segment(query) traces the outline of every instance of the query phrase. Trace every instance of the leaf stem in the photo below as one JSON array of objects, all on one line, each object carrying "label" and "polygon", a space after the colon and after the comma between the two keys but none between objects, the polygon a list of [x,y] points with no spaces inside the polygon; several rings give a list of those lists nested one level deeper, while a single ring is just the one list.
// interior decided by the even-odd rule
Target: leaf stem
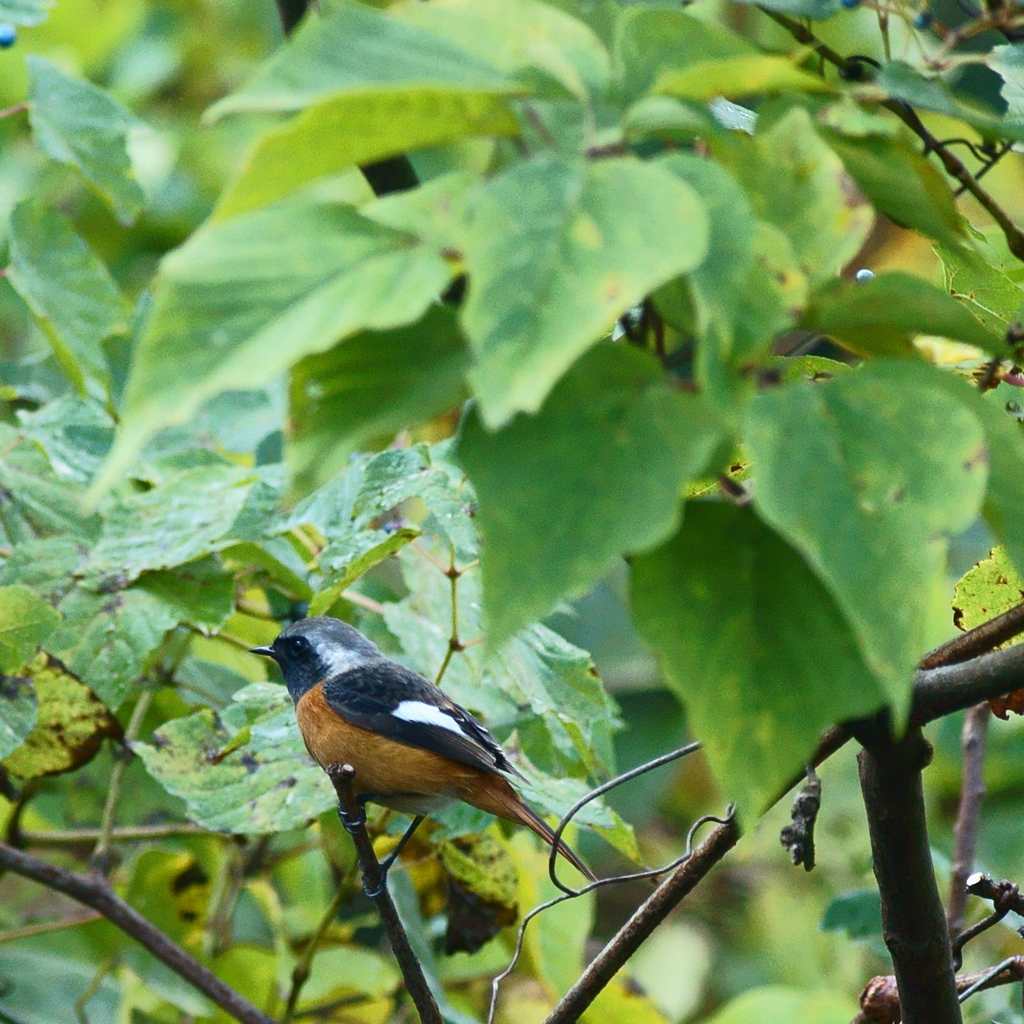
[{"label": "leaf stem", "polygon": [[78,914],[56,920],[26,925],[0,932],[0,944],[42,934],[46,934],[92,922],[102,917],[100,913],[93,911],[85,911]]},{"label": "leaf stem", "polygon": [[[163,824],[116,827],[111,828],[109,834],[110,841],[126,842],[154,840],[209,833],[193,823],[170,823]],[[25,846],[57,847],[94,842],[100,838],[102,833],[100,828],[82,828],[57,831],[23,831],[19,833],[19,839]]]},{"label": "leaf stem", "polygon": [[106,874],[114,867],[111,845],[113,825],[125,771],[132,756],[130,748],[131,742],[137,738],[152,701],[155,690],[151,687],[146,687],[141,691],[126,729],[123,740],[117,741],[113,751],[115,759],[100,825],[98,841],[90,859],[91,865]]}]

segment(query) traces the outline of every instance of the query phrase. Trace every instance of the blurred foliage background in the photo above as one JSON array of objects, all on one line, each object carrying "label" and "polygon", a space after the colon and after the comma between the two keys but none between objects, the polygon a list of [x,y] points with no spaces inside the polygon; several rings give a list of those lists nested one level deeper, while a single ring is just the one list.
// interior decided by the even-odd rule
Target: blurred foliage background
[{"label": "blurred foliage background", "polygon": [[[30,194],[63,212],[106,265],[134,308],[139,306],[159,260],[205,220],[247,146],[265,123],[258,117],[201,122],[206,107],[242,85],[282,38],[271,0],[60,0],[43,22],[20,27],[17,44],[0,53],[0,109],[24,102],[27,55],[37,55],[108,90],[139,119],[129,132],[130,159],[146,199],[136,222],[126,227],[71,168],[46,159],[32,142],[24,116],[0,118],[0,235],[16,203]],[[818,868],[810,875],[791,865],[777,838],[789,809],[780,804],[746,834],[736,852],[646,944],[623,980],[585,1018],[590,1021],[839,1024],[854,1016],[857,993],[870,976],[888,971],[852,748],[822,768],[825,799],[818,831]],[[279,1013],[292,968],[342,879],[350,888],[319,952],[300,1007],[301,1019],[372,1022],[409,1019],[373,913],[354,881],[351,851],[329,810],[313,828],[226,839],[196,833],[123,844],[116,880],[128,900],[259,1004]],[[72,1020],[142,1022],[222,1019],[197,993],[101,920],[74,922],[82,908],[9,875],[0,881],[0,1019],[22,1024]],[[627,569],[623,563],[589,594],[556,612],[547,626],[592,656],[623,724],[610,740],[619,769],[631,767],[689,739],[685,713],[659,677],[655,661],[629,621]],[[164,723],[202,707],[223,708],[240,685],[265,679],[265,669],[239,647],[268,640],[289,596],[255,582],[221,630],[240,642],[172,633],[166,644],[187,643],[188,651],[162,650],[175,664],[175,685],[157,687],[136,726],[143,741]],[[553,995],[574,979],[586,949],[612,934],[647,890],[635,885],[604,890],[591,904],[565,906],[536,922],[527,961],[507,986],[500,1019],[524,1024],[542,1019]],[[634,827],[643,859],[651,864],[678,856],[689,824],[700,814],[721,812],[727,801],[700,754],[613,792],[608,804]],[[202,449],[235,466],[274,466],[280,459],[285,400],[282,382],[259,393],[229,394],[208,404],[180,439],[160,434],[160,456]],[[986,769],[990,787],[978,864],[998,877],[1024,879],[1024,719],[994,723]],[[8,282],[0,279],[0,345],[6,421],[70,391],[32,314]],[[116,763],[114,744],[108,743],[79,771],[32,781],[32,798],[16,823],[30,846],[45,833],[97,828]],[[936,859],[948,857],[959,786],[959,715],[930,728],[937,756],[925,776]],[[881,217],[851,268],[900,269],[942,284],[941,268],[928,240]],[[475,953],[442,958],[432,967],[447,986],[451,1014],[480,1015],[490,974],[507,960],[510,944],[502,937]],[[117,823],[142,826],[185,821],[185,808],[133,758],[126,765]],[[440,867],[427,858],[394,876],[398,895],[429,946],[443,931]],[[720,0],[701,0],[691,8],[766,47],[788,48],[789,38],[757,9]],[[858,9],[820,25],[821,38],[870,55],[880,48],[874,13]],[[1024,156],[1010,153],[985,181],[1009,215],[1024,222]],[[530,837],[516,835],[506,846],[520,872],[519,905],[530,906],[544,889],[544,864]],[[967,969],[1024,951],[1024,942],[1010,926],[994,928],[968,950]],[[1023,1022],[1017,987],[980,995],[971,1005],[971,1021]],[[948,590],[994,543],[981,526],[955,541]],[[402,599],[403,585],[385,565],[362,583],[363,607]],[[623,869],[624,857],[591,831],[580,831],[577,844],[600,873]],[[77,865],[96,839],[71,837],[45,853]],[[449,416],[403,440],[439,443],[457,426]],[[108,357],[122,385],[129,353],[123,337],[108,344]],[[969,197],[961,206],[978,228],[992,223]],[[116,714],[127,728],[140,699],[134,693]],[[983,97],[993,84],[981,75],[964,85]],[[406,572],[423,572],[424,558],[408,556]],[[952,23],[959,17],[951,2],[935,10]],[[15,804],[0,802],[0,822],[10,821]],[[934,114],[928,124],[941,133],[944,119]]]}]

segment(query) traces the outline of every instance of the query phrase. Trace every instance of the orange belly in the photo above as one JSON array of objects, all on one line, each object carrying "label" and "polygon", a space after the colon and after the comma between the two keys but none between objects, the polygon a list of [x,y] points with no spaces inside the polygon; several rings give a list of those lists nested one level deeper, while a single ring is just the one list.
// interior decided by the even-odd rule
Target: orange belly
[{"label": "orange belly", "polygon": [[426,750],[402,744],[347,722],[328,706],[320,684],[303,695],[296,705],[296,716],[306,747],[313,758],[325,769],[334,764],[349,764],[356,770],[353,787],[357,795],[371,797],[377,802],[403,810],[407,806],[421,806],[415,801],[402,800],[403,797],[424,797],[441,804],[451,799],[470,799],[488,780],[503,781],[480,770]]}]

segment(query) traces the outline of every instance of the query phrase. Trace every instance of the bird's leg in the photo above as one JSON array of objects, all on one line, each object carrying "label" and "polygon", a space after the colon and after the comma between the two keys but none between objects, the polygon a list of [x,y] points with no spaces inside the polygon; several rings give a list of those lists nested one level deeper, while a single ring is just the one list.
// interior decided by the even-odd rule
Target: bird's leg
[{"label": "bird's leg", "polygon": [[369,898],[376,899],[385,889],[388,872],[395,862],[403,849],[424,819],[425,815],[417,815],[392,851],[379,863],[380,879],[377,887],[371,891],[364,886],[364,891]]},{"label": "bird's leg", "polygon": [[347,811],[340,803],[338,807],[338,814],[342,824],[345,829],[350,835],[354,835],[365,828],[366,824],[365,809],[365,800],[362,798],[357,798],[358,804],[358,811],[354,813]]}]

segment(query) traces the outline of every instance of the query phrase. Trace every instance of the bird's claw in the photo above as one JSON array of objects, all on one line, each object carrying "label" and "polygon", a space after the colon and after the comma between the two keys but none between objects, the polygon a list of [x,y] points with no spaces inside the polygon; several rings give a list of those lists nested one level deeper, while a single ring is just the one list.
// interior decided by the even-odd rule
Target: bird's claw
[{"label": "bird's claw", "polygon": [[350,835],[354,835],[365,829],[366,823],[366,819],[365,814],[361,811],[354,813],[350,813],[339,807],[338,812],[339,818],[344,828]]}]

